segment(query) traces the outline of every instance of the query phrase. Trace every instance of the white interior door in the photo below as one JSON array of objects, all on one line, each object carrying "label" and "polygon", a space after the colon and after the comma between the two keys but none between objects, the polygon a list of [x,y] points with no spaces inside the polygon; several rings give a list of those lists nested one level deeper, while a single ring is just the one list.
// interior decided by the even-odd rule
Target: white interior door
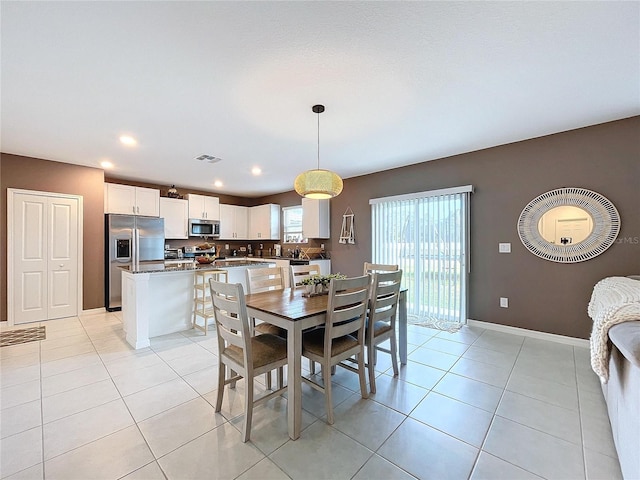
[{"label": "white interior door", "polygon": [[77,199],[61,198],[51,198],[48,207],[48,293],[48,319],[52,319],[73,316],[78,314],[78,240],[78,210]]},{"label": "white interior door", "polygon": [[79,298],[80,282],[79,261],[81,253],[78,236],[80,231],[81,217],[80,197],[51,194],[25,193],[9,189],[9,202],[11,206],[8,236],[10,274],[9,279],[9,322],[16,324],[73,316],[79,313]]}]

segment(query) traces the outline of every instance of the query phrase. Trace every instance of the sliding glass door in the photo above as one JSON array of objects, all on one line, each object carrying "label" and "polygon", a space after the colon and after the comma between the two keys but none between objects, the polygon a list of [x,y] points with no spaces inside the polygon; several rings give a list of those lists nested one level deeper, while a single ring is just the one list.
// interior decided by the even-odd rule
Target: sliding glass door
[{"label": "sliding glass door", "polygon": [[403,271],[403,287],[407,289],[408,317],[415,323],[455,322],[460,324],[466,322],[467,306],[468,242],[469,195],[472,190],[471,186],[369,200],[372,207],[372,247],[374,263],[397,264]]}]

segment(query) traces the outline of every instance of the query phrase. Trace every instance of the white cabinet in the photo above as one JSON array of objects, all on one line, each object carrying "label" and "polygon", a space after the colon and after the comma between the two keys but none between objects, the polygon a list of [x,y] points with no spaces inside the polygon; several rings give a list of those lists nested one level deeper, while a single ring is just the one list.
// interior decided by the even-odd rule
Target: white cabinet
[{"label": "white cabinet", "polygon": [[322,200],[302,198],[303,216],[302,222],[303,236],[307,238],[320,239],[326,239],[330,238],[330,227],[329,200]]},{"label": "white cabinet", "polygon": [[315,260],[310,260],[309,263],[311,265],[318,265],[320,269],[320,274],[323,275],[327,275],[331,274],[331,260],[329,259],[319,259]]},{"label": "white cabinet", "polygon": [[220,209],[219,200],[217,197],[195,194],[188,194],[187,196],[189,205],[188,210],[188,217],[197,219],[220,220]]},{"label": "white cabinet", "polygon": [[160,217],[164,218],[165,239],[188,239],[188,200],[160,197]]},{"label": "white cabinet", "polygon": [[232,205],[220,204],[220,239],[248,239],[248,207]]},{"label": "white cabinet", "polygon": [[105,183],[104,199],[105,201],[105,213],[125,214],[151,216],[159,217],[159,206],[160,190],[126,185]]},{"label": "white cabinet", "polygon": [[280,240],[280,206],[275,204],[266,204],[249,208],[249,239],[254,240]]}]

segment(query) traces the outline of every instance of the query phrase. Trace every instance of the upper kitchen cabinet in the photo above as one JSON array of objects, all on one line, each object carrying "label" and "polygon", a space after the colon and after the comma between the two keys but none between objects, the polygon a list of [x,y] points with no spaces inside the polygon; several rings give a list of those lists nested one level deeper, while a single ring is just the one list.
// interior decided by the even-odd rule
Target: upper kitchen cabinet
[{"label": "upper kitchen cabinet", "polygon": [[220,238],[229,240],[236,239],[248,239],[248,207],[224,204],[220,204]]},{"label": "upper kitchen cabinet", "polygon": [[160,217],[164,218],[165,239],[188,239],[188,200],[160,197]]},{"label": "upper kitchen cabinet", "polygon": [[326,239],[330,238],[330,215],[329,200],[322,200],[302,198],[303,217],[302,222],[303,235],[307,238],[318,239]]},{"label": "upper kitchen cabinet", "polygon": [[159,207],[160,191],[156,189],[117,184],[105,183],[105,213],[139,215],[159,217]]},{"label": "upper kitchen cabinet", "polygon": [[187,194],[188,202],[188,217],[191,218],[213,220],[220,220],[221,218],[219,198],[210,196],[195,194]]},{"label": "upper kitchen cabinet", "polygon": [[266,204],[249,208],[249,239],[254,240],[280,240],[280,206],[275,204]]}]

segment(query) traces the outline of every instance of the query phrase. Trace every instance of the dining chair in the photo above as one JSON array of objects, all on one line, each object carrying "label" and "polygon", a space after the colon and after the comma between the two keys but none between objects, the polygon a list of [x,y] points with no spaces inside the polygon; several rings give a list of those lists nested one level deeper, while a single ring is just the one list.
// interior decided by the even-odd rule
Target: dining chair
[{"label": "dining chair", "polygon": [[320,269],[319,265],[311,264],[309,265],[290,265],[289,269],[290,271],[290,284],[291,288],[301,288],[302,286],[301,281],[313,275],[320,275]]},{"label": "dining chair", "polygon": [[[302,355],[307,358],[322,365],[323,385],[303,376],[302,380],[313,388],[324,393],[326,406],[327,420],[328,425],[334,423],[332,399],[331,367],[338,365],[359,374],[361,397],[368,398],[364,358],[365,334],[365,319],[369,295],[370,281],[369,275],[343,279],[332,279],[330,285],[325,326],[303,334],[302,345]],[[344,363],[354,355],[356,359],[350,363]]]},{"label": "dining chair", "polygon": [[399,269],[398,265],[388,264],[377,264],[368,262],[364,262],[364,269],[363,274],[370,274],[372,275],[377,272],[383,272],[396,271]]},{"label": "dining chair", "polygon": [[[254,398],[254,377],[269,373],[276,368],[281,377],[283,368],[287,363],[287,347],[285,339],[271,334],[252,335],[247,312],[244,292],[241,284],[227,284],[210,279],[209,283],[214,314],[218,343],[219,360],[218,373],[218,385],[215,412],[221,411],[225,385],[229,384],[233,387],[236,381],[245,378],[245,414],[243,426],[243,443],[249,440],[254,406],[262,403],[282,393],[287,387],[282,387],[258,398]],[[230,375],[227,379],[227,367]]]},{"label": "dining chair", "polygon": [[[310,265],[290,265],[289,269],[290,275],[290,286],[292,289],[303,288],[301,281],[313,275],[320,275],[320,269],[319,265],[312,264],[314,265],[308,264]],[[309,369],[311,374],[315,374],[315,363],[311,360],[309,360]]]},{"label": "dining chair", "polygon": [[[396,334],[396,318],[402,274],[402,269],[392,272],[374,273],[372,282],[365,333],[365,344],[367,348],[367,366],[369,377],[369,384],[371,393],[376,393],[375,376],[376,350],[391,354],[394,376],[398,375],[397,347]],[[387,349],[378,345],[388,340],[391,348]]]},{"label": "dining chair", "polygon": [[[280,267],[265,267],[263,268],[246,268],[246,275],[247,294],[258,293],[273,290],[281,290],[285,288],[285,276],[284,268]],[[288,337],[285,329],[279,327],[263,321],[256,322],[256,318],[249,318],[252,333],[256,334],[270,334],[284,338]],[[266,373],[266,387],[271,390],[272,384],[271,373]],[[280,375],[277,380],[278,388],[282,387],[283,379]]]},{"label": "dining chair", "polygon": [[[364,274],[370,274],[373,281],[373,273],[384,272],[396,271],[399,269],[398,265],[390,264],[380,264],[365,262],[364,265],[364,271],[363,269]],[[377,361],[377,350],[375,349],[373,350],[374,360],[374,366]]]},{"label": "dining chair", "polygon": [[[285,273],[283,267],[266,267],[262,268],[246,268],[246,275],[247,294],[259,293],[272,290],[281,290],[285,288]],[[252,318],[252,325],[258,333],[269,333],[281,336],[286,339],[286,330],[268,323],[262,322],[256,324]]]}]

